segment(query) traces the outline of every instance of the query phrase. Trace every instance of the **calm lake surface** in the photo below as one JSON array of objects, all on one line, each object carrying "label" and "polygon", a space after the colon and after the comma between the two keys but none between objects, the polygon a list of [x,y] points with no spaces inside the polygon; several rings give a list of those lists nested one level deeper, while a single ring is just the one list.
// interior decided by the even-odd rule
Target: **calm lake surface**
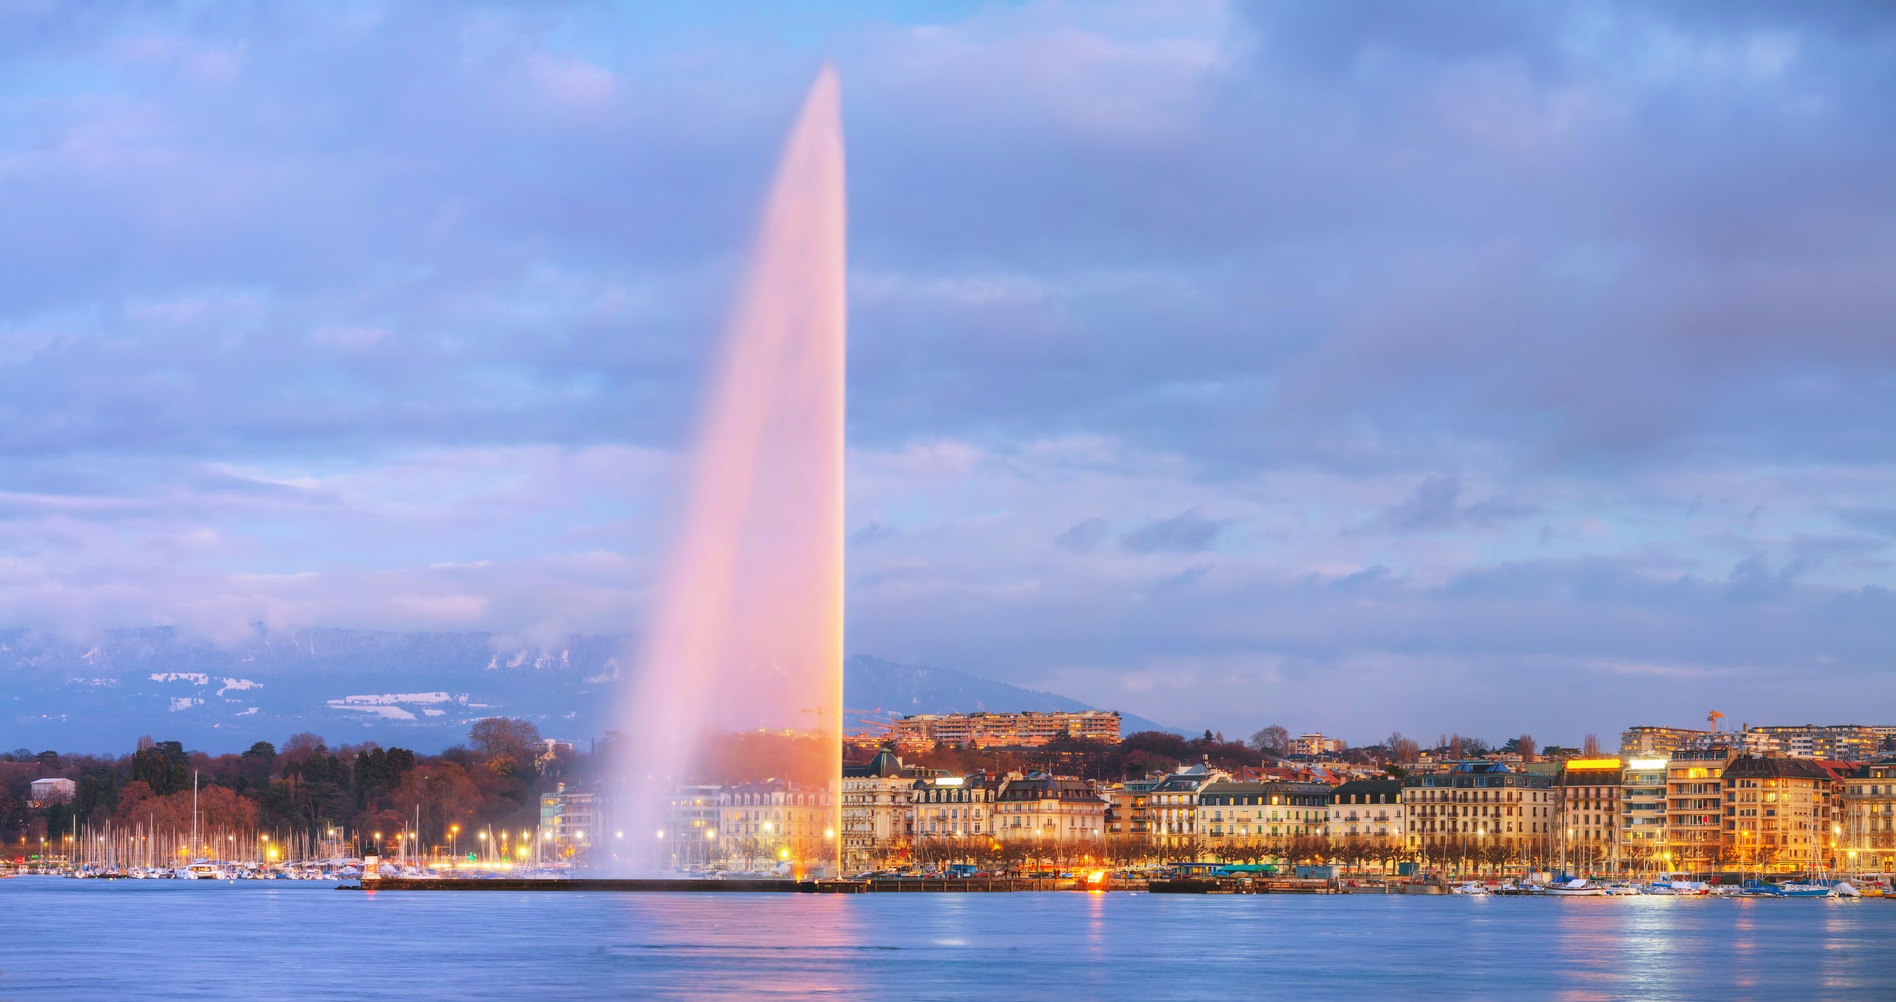
[{"label": "calm lake surface", "polygon": [[1188,896],[1074,893],[804,895],[449,892],[343,892],[316,882],[104,881],[21,876],[0,881],[0,999],[575,999],[805,997],[968,999],[1303,997],[1460,998],[1501,993],[1508,998],[1896,999],[1896,901],[1475,898],[1452,896]]}]

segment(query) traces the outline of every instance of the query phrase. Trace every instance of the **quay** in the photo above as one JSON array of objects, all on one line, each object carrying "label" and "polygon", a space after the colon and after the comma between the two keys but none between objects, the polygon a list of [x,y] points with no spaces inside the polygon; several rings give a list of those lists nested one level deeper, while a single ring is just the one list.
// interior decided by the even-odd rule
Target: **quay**
[{"label": "quay", "polygon": [[341,890],[692,893],[996,893],[1040,891],[1147,891],[1155,893],[1338,893],[1337,889],[1323,881],[1301,880],[1262,881],[1198,880],[1114,880],[1090,881],[1078,878],[996,878],[857,880],[724,879],[714,880],[659,878],[510,879],[506,878],[388,878],[340,885]]}]

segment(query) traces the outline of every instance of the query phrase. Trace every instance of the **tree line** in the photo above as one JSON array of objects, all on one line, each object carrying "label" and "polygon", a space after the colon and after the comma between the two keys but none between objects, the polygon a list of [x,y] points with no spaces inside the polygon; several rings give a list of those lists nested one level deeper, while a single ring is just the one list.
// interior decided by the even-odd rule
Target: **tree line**
[{"label": "tree line", "polygon": [[[20,749],[0,756],[0,838],[11,850],[83,828],[143,826],[147,832],[188,831],[193,827],[193,785],[196,781],[196,822],[199,828],[303,834],[314,838],[342,831],[354,836],[410,831],[423,846],[442,843],[450,826],[528,828],[538,824],[538,797],[575,767],[569,747],[544,743],[532,721],[490,717],[473,724],[467,741],[434,755],[368,742],[330,747],[324,737],[311,733],[292,734],[280,748],[262,740],[242,752],[214,755],[185,749],[180,741],[142,739],[134,752],[120,756],[76,755]],[[32,782],[52,778],[72,780],[72,796],[32,800]]]}]

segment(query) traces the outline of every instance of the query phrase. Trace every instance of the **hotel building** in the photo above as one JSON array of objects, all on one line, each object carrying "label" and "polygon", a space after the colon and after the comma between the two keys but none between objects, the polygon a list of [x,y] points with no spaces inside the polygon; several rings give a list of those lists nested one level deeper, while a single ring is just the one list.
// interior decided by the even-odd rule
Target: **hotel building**
[{"label": "hotel building", "polygon": [[993,808],[993,834],[999,840],[1037,839],[1044,842],[1099,839],[1103,837],[1106,802],[1090,781],[1034,773],[1026,776],[1012,774],[1002,783]]}]

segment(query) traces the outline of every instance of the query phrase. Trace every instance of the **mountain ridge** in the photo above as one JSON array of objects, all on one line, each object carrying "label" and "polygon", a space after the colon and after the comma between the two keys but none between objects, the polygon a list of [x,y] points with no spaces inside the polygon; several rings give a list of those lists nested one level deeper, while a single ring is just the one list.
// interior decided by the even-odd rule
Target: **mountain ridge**
[{"label": "mountain ridge", "polygon": [[[483,716],[504,715],[532,718],[547,735],[584,742],[609,728],[627,658],[624,636],[575,636],[558,646],[523,645],[489,633],[371,631],[325,628],[280,632],[262,630],[236,643],[219,645],[165,626],[105,631],[83,641],[17,628],[0,633],[0,746],[118,754],[130,750],[140,735],[179,740],[206,750],[238,750],[257,740],[280,742],[290,734],[312,730],[336,744],[369,741],[433,750],[462,741],[470,725]],[[915,667],[858,654],[845,661],[845,706],[884,714],[989,709],[1092,709],[1079,701],[951,669]],[[1126,733],[1158,725],[1121,712]]]}]

